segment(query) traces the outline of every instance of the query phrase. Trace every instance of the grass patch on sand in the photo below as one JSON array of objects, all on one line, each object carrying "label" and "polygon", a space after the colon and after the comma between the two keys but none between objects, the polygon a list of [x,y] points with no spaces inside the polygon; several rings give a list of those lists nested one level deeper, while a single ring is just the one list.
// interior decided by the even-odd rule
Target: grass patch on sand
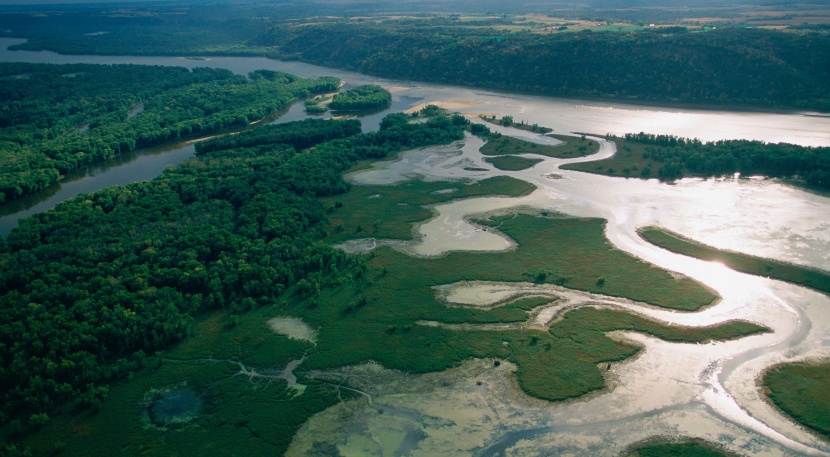
[{"label": "grass patch on sand", "polygon": [[800,423],[813,430],[826,439],[830,439],[830,363],[825,362],[818,364],[798,363],[778,365],[766,371],[763,376],[763,383],[767,396],[782,410]]},{"label": "grass patch on sand", "polygon": [[507,171],[516,171],[528,169],[543,161],[543,159],[531,159],[515,156],[496,156],[483,159],[497,168],[497,169]]},{"label": "grass patch on sand", "polygon": [[555,146],[539,144],[507,136],[491,135],[487,137],[487,142],[479,151],[484,155],[536,154],[560,159],[580,157],[593,154],[599,151],[599,142],[583,137],[577,137],[561,135],[548,135],[564,142]]},{"label": "grass patch on sand", "polygon": [[641,443],[636,445],[625,454],[626,457],[736,457],[737,455],[724,449],[717,445],[698,439],[689,439],[671,440],[658,438]]},{"label": "grass patch on sand", "polygon": [[411,239],[413,224],[432,217],[432,211],[424,206],[441,203],[454,199],[494,195],[505,196],[519,196],[527,194],[535,190],[535,186],[524,181],[508,177],[494,177],[474,182],[450,181],[434,182],[410,181],[395,185],[353,186],[348,193],[322,199],[328,213],[328,234],[327,241],[335,243],[347,240],[371,237],[390,239]]},{"label": "grass patch on sand", "polygon": [[830,273],[815,269],[790,264],[783,262],[715,248],[692,241],[672,232],[656,227],[647,227],[637,231],[643,239],[655,245],[676,253],[708,261],[719,262],[735,270],[749,274],[772,278],[808,287],[824,292],[830,292]]},{"label": "grass patch on sand", "polygon": [[616,138],[617,152],[611,157],[596,161],[565,164],[561,166],[562,169],[573,170],[608,176],[621,177],[633,177],[646,179],[653,178],[658,178],[658,171],[663,162],[654,161],[646,150],[647,145],[639,142]]}]

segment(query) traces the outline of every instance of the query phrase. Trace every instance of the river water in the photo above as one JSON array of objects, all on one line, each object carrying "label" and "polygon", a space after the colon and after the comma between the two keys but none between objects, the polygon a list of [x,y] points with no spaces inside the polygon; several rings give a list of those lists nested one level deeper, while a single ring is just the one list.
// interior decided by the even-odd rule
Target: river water
[{"label": "river water", "polygon": [[[527,398],[515,387],[508,363],[494,371],[473,360],[447,372],[397,381],[402,376],[376,367],[354,367],[365,379],[376,378],[377,393],[370,404],[358,400],[326,410],[311,420],[296,437],[291,453],[299,454],[319,440],[327,440],[345,455],[359,455],[380,445],[382,455],[406,454],[415,455],[615,455],[634,442],[656,435],[700,437],[723,445],[735,452],[762,455],[830,455],[830,448],[778,413],[765,402],[755,381],[764,368],[779,362],[830,357],[830,300],[826,295],[788,284],[733,272],[722,266],[669,253],[640,240],[635,229],[644,225],[659,225],[711,245],[830,270],[830,198],[769,181],[746,179],[711,180],[685,179],[671,185],[649,180],[611,178],[558,169],[565,160],[547,159],[526,171],[500,172],[483,162],[477,152],[481,140],[470,137],[454,145],[415,151],[349,178],[355,181],[380,183],[400,175],[437,179],[481,178],[501,174],[533,182],[539,190],[521,199],[478,198],[436,206],[436,217],[418,228],[427,237],[404,248],[414,255],[440,255],[451,250],[505,249],[512,243],[495,233],[479,231],[465,220],[472,214],[526,207],[608,219],[606,234],[615,246],[650,262],[694,278],[713,288],[724,298],[717,305],[698,313],[676,313],[605,297],[588,297],[584,300],[631,309],[672,324],[705,325],[732,319],[745,319],[768,326],[775,332],[730,342],[699,345],[669,343],[643,335],[620,332],[615,337],[636,341],[646,349],[635,359],[615,366],[608,380],[613,388],[584,400],[555,405]],[[830,147],[830,117],[813,112],[760,112],[656,107],[500,93],[467,88],[387,80],[294,62],[227,57],[198,60],[164,57],[63,56],[46,52],[9,52],[5,47],[20,40],[0,39],[0,61],[59,63],[124,63],[223,67],[242,74],[260,68],[283,71],[301,76],[336,75],[351,85],[377,83],[393,91],[395,111],[435,102],[474,117],[478,114],[512,115],[515,120],[553,128],[556,133],[578,132],[622,134],[643,131],[710,140],[740,138]],[[107,181],[111,175],[134,175],[148,169],[145,180],[192,154],[187,144],[136,155],[135,160],[85,173],[82,178],[61,183],[61,188],[89,181],[78,193],[132,181]],[[494,288],[502,291],[524,285],[475,285],[472,295],[485,296]],[[65,195],[20,211],[39,212],[70,196]],[[603,150],[589,160],[615,153],[614,144],[599,138]],[[304,116],[293,107],[280,121]],[[509,130],[534,141],[550,141],[540,136]],[[13,219],[24,214],[0,208]],[[383,112],[364,121],[375,124]]]}]

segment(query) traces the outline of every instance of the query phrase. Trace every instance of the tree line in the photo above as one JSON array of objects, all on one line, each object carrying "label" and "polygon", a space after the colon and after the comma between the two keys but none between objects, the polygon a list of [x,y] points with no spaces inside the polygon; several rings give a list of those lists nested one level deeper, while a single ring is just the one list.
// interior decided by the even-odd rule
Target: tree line
[{"label": "tree line", "polygon": [[626,134],[625,139],[648,144],[643,158],[662,163],[657,173],[661,179],[671,180],[690,175],[707,177],[727,175],[737,173],[744,175],[761,175],[780,178],[795,178],[803,181],[806,185],[817,188],[830,189],[830,147],[807,147],[784,143],[775,144],[746,140],[722,140],[704,143],[697,139],[685,139],[670,135],[640,134]]},{"label": "tree line", "polygon": [[[216,69],[188,69],[173,67],[126,65],[90,65],[0,64],[0,78],[4,79],[0,94],[0,158],[0,203],[42,189],[75,169],[121,153],[170,141],[205,135],[244,126],[286,106],[292,101],[309,94],[336,90],[340,81],[335,78],[303,79],[276,72],[255,72],[247,77]],[[141,102],[144,109],[136,115],[129,111]]]},{"label": "tree line", "polygon": [[629,32],[589,32],[545,34],[482,28],[474,30],[459,26],[438,27],[419,23],[334,21],[300,26],[292,23],[274,25],[269,33],[253,39],[252,44],[277,46],[275,56],[381,76],[564,96],[611,97],[622,99],[654,100],[693,103],[775,106],[830,110],[830,77],[825,69],[830,65],[830,35],[813,32],[795,33],[767,30],[730,28],[691,33],[668,30]]}]

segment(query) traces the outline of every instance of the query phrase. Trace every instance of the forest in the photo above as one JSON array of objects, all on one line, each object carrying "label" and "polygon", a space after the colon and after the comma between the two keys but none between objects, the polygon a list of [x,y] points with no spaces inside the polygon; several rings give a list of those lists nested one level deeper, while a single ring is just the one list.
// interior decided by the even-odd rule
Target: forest
[{"label": "forest", "polygon": [[107,382],[142,368],[147,357],[187,336],[197,314],[219,309],[239,313],[268,304],[298,282],[316,289],[334,283],[361,281],[366,261],[317,242],[325,233],[325,211],[317,197],[340,193],[349,188],[339,174],[360,159],[383,157],[400,149],[453,141],[462,137],[462,127],[440,118],[426,123],[386,122],[378,133],[358,134],[359,122],[310,120],[270,127],[255,134],[241,134],[236,142],[221,138],[205,142],[198,157],[151,181],[84,194],[48,211],[22,221],[0,248],[0,338],[0,386],[3,424],[11,420],[12,436],[48,420],[48,415],[62,406],[95,407],[108,395]]},{"label": "forest", "polygon": [[592,32],[549,34],[476,30],[474,34],[462,27],[438,27],[333,22],[301,27],[286,25],[275,26],[268,37],[259,38],[258,44],[277,45],[276,57],[338,67],[373,75],[552,95],[670,101],[685,103],[731,104],[791,107],[830,110],[830,75],[824,70],[830,66],[830,36],[816,33],[798,34],[756,29],[728,29],[689,33],[655,33],[646,31],[626,33]]},{"label": "forest", "polygon": [[[691,104],[742,105],[830,111],[830,77],[825,69],[830,67],[830,37],[826,31],[792,27],[787,30],[736,27],[694,28],[679,26],[654,28],[624,27],[614,31],[529,29],[519,20],[496,18],[471,24],[452,16],[419,15],[395,19],[381,16],[368,20],[350,20],[346,17],[298,19],[297,14],[278,7],[269,14],[255,7],[232,10],[218,6],[201,10],[189,10],[187,15],[161,14],[114,18],[71,12],[79,16],[78,25],[69,26],[52,16],[0,15],[0,22],[31,41],[13,47],[19,49],[47,49],[65,53],[168,55],[255,55],[301,61],[385,77],[554,95]],[[104,28],[106,35],[95,35]]]},{"label": "forest", "polygon": [[619,148],[615,156],[600,161],[568,164],[564,168],[614,176],[653,178],[669,181],[689,176],[704,177],[730,176],[737,173],[743,176],[761,176],[790,179],[794,182],[818,189],[830,189],[830,147],[807,147],[784,143],[768,143],[746,140],[723,140],[704,143],[697,139],[687,139],[669,135],[655,135],[641,132],[636,134],[628,134],[616,140]]},{"label": "forest", "polygon": [[223,70],[131,65],[58,65],[3,63],[0,67],[0,77],[5,82],[0,88],[0,166],[4,171],[0,176],[0,203],[43,189],[71,171],[118,154],[171,141],[203,136],[233,128],[241,128],[287,106],[292,101],[310,94],[335,90],[340,82],[336,78],[302,79],[276,72],[259,70],[246,77]]}]

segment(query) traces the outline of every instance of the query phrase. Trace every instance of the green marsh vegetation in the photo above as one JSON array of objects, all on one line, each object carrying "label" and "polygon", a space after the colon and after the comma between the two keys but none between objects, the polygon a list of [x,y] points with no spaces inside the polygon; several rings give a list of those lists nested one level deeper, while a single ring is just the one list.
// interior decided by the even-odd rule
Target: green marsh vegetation
[{"label": "green marsh vegetation", "polygon": [[481,181],[467,182],[455,181],[439,182],[409,181],[390,186],[354,186],[345,194],[322,198],[323,203],[327,210],[328,222],[328,241],[335,243],[350,239],[372,237],[398,239],[412,239],[413,224],[426,220],[434,214],[426,206],[440,203],[455,199],[495,195],[512,196],[519,196],[527,194],[535,190],[535,186],[524,181],[508,177],[493,177]]},{"label": "green marsh vegetation", "polygon": [[815,289],[826,293],[830,292],[830,273],[820,270],[803,267],[783,262],[715,248],[692,241],[664,229],[653,227],[646,227],[638,231],[641,237],[653,244],[676,253],[708,261],[719,262],[735,270],[749,274],[777,279]]},{"label": "green marsh vegetation", "polygon": [[800,423],[815,431],[825,439],[830,440],[830,363],[825,362],[821,363],[800,363],[784,364],[773,367],[766,371],[763,376],[763,385],[766,389],[766,393],[773,403]]},{"label": "green marsh vegetation", "polygon": [[737,455],[718,446],[699,439],[690,439],[670,440],[657,438],[638,445],[637,445],[626,454],[626,457],[737,457]]},{"label": "green marsh vegetation", "polygon": [[[404,115],[391,115],[376,133],[354,134],[354,121],[306,120],[206,142],[198,157],[152,181],[83,195],[22,222],[0,250],[2,331],[3,383],[4,436],[41,452],[113,454],[126,450],[154,455],[177,453],[284,452],[299,427],[314,414],[356,393],[310,377],[311,370],[335,371],[340,367],[374,360],[389,368],[418,373],[449,369],[468,358],[507,359],[517,364],[519,384],[529,395],[548,400],[572,399],[605,386],[598,364],[626,359],[640,348],[605,336],[613,330],[638,331],[677,342],[699,342],[757,334],[767,329],[745,322],[729,322],[701,330],[666,326],[625,311],[588,307],[567,312],[547,330],[454,330],[418,322],[480,324],[521,321],[551,298],[531,297],[485,309],[449,306],[438,299],[432,286],[470,280],[551,283],[681,310],[701,309],[717,297],[690,278],[678,278],[615,249],[603,236],[603,220],[523,215],[492,217],[478,223],[499,229],[517,242],[517,250],[495,253],[453,253],[435,259],[413,258],[385,247],[358,257],[329,247],[338,239],[366,237],[362,231],[344,229],[339,236],[328,228],[327,216],[347,227],[371,227],[376,220],[400,219],[377,229],[411,238],[402,228],[430,214],[414,207],[397,214],[386,210],[403,202],[415,207],[462,195],[521,195],[533,187],[506,177],[471,183],[412,183],[411,187],[366,188],[347,185],[340,175],[361,160],[382,159],[398,151],[461,139],[463,125],[440,115],[424,123],[408,124]],[[202,406],[194,420],[166,431],[146,421],[143,409],[156,392],[182,388],[197,394]],[[273,317],[297,317],[316,332],[316,343],[278,336],[266,324]],[[289,362],[303,359],[295,373],[306,389],[297,391],[275,377]],[[370,196],[386,191],[387,202],[372,206]],[[241,429],[251,439],[238,440]]]},{"label": "green marsh vegetation", "polygon": [[530,159],[522,157],[510,156],[497,156],[493,157],[488,157],[483,160],[491,164],[500,170],[509,171],[516,171],[528,169],[543,161],[543,159]]},{"label": "green marsh vegetation", "polygon": [[[1,370],[3,422],[16,421],[10,436],[28,433],[55,412],[100,404],[108,395],[107,383],[141,370],[150,355],[188,337],[196,316],[218,310],[236,314],[267,305],[295,285],[316,288],[360,279],[365,271],[365,261],[317,242],[324,234],[324,209],[316,197],[347,190],[339,174],[359,160],[409,148],[461,139],[463,131],[449,122],[387,125],[382,132],[355,135],[352,122],[314,120],[279,126],[233,139],[234,150],[205,146],[199,158],[170,170],[155,180],[122,187],[114,187],[66,201],[53,210],[25,219],[0,248],[0,304],[3,372]],[[308,144],[309,132],[317,136],[313,150],[298,151],[291,144]],[[217,144],[229,144],[226,139],[215,139]],[[295,137],[285,134],[297,128]]]},{"label": "green marsh vegetation", "polygon": [[[830,438],[830,369],[829,363],[809,364],[805,363],[781,364],[768,370],[763,377],[763,384],[770,399],[781,409],[802,424],[817,432],[826,438]],[[708,261],[719,262],[735,270],[750,274],[773,278],[811,288],[826,293],[830,292],[830,274],[823,271],[799,266],[782,262],[714,248],[700,243],[694,242],[664,229],[649,227],[638,231],[641,237],[653,244],[677,253]]]},{"label": "green marsh vegetation", "polygon": [[686,139],[668,135],[639,134],[626,134],[624,138],[613,138],[617,145],[617,153],[612,157],[598,161],[567,164],[561,168],[605,175],[622,177],[657,178],[666,181],[692,176],[706,178],[710,177],[729,176],[739,173],[744,176],[760,175],[769,177],[790,179],[799,184],[825,190],[830,188],[830,147],[807,147],[783,143],[776,144],[745,140],[726,140],[704,143],[696,139]]},{"label": "green marsh vegetation", "polygon": [[599,142],[583,137],[578,137],[548,134],[564,143],[555,146],[539,144],[505,135],[489,134],[485,136],[487,141],[481,149],[481,153],[488,156],[499,155],[526,154],[536,154],[548,157],[565,159],[590,155],[599,151]]}]

